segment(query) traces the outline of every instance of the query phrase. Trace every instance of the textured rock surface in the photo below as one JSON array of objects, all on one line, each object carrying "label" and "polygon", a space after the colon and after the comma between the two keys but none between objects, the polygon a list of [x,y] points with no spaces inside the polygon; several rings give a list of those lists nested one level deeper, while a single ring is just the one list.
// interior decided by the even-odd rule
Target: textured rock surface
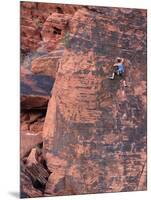
[{"label": "textured rock surface", "polygon": [[[58,27],[57,23],[62,23],[62,21],[56,19],[60,16],[63,21],[67,21],[64,17],[64,12],[66,15],[73,15],[75,12],[80,6],[76,6],[76,5],[72,6],[63,4],[55,4],[45,3],[25,2],[21,2],[21,50],[25,52],[34,51],[39,47],[41,47],[41,43],[45,44],[48,48],[54,43],[58,36],[59,35],[54,32],[53,34],[53,31],[55,27],[51,27],[51,18],[52,19],[54,23],[52,23],[52,25],[55,24],[56,28]],[[49,37],[50,33],[52,37],[53,38],[47,37],[51,39],[51,44],[44,43],[46,42],[45,37],[47,34]],[[63,23],[60,28],[64,28],[64,27]],[[53,16],[54,15],[53,19],[51,16]]]},{"label": "textured rock surface", "polygon": [[[22,2],[21,7],[21,11],[22,41],[21,45],[22,53],[22,67],[21,78],[23,85],[21,89],[22,94],[22,109],[23,107],[21,133],[26,136],[30,131],[31,134],[37,135],[37,139],[31,140],[30,146],[26,145],[30,139],[22,139],[23,144],[21,154],[23,158],[28,160],[27,155],[38,144],[43,142],[43,158],[46,162],[48,168],[51,173],[45,186],[42,190],[35,188],[31,180],[26,177],[28,175],[23,173],[22,187],[22,191],[31,197],[72,194],[145,190],[146,188],[146,64],[146,10],[118,8],[111,8],[88,6],[71,6],[55,4],[31,3]],[[126,71],[125,78],[128,87],[124,87],[119,77],[114,80],[109,80],[108,77],[112,71],[112,66],[117,56],[122,56],[125,60]],[[46,110],[49,95],[51,93],[46,116],[44,123],[45,114],[40,112],[38,108]],[[54,85],[42,77],[48,77],[49,80],[55,79]],[[46,97],[47,99],[42,107],[41,104]],[[29,190],[29,184],[32,187],[32,191]]]},{"label": "textured rock surface", "polygon": [[[146,35],[145,11],[131,10],[124,12],[120,9],[100,8],[100,13],[95,10],[82,8],[77,11],[70,22],[70,48],[65,50],[60,63],[52,93],[52,97],[49,102],[47,114],[44,126],[44,152],[47,162],[48,168],[51,170],[52,174],[49,178],[45,193],[52,195],[65,194],[80,194],[85,193],[108,192],[142,190],[146,188],[146,182],[141,181],[142,174],[146,160],[146,60]],[[127,88],[123,87],[119,79],[112,81],[107,78],[110,72],[110,70],[116,56],[121,56],[125,58]]]},{"label": "textured rock surface", "polygon": [[56,73],[57,69],[57,59],[52,59],[52,57],[48,56],[43,56],[39,57],[33,60],[32,63],[32,72],[35,73],[43,73],[47,75],[49,75],[55,78]]},{"label": "textured rock surface", "polygon": [[43,74],[32,74],[30,70],[25,68],[26,67],[21,67],[21,105],[22,109],[31,109],[38,108],[42,109],[43,107],[46,109],[50,94],[51,94],[50,92],[54,82],[54,78],[51,76]]},{"label": "textured rock surface", "polygon": [[45,113],[45,111],[37,111],[31,110],[25,111],[25,110],[21,112],[21,128],[20,126],[21,135],[20,140],[21,138],[21,148],[20,155],[22,159],[26,154],[30,152],[31,149],[37,145],[37,144],[42,143],[42,133],[44,121]]}]

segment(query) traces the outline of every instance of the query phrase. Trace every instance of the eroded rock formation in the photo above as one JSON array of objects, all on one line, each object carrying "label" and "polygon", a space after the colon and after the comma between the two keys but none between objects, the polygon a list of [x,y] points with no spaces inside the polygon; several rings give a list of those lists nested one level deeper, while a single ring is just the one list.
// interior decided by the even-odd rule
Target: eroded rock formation
[{"label": "eroded rock formation", "polygon": [[[50,173],[44,188],[41,190],[33,189],[33,194],[29,191],[24,178],[22,191],[30,196],[43,196],[108,192],[133,191],[146,189],[146,10],[119,8],[111,8],[87,6],[73,6],[50,4],[34,3],[22,3],[22,17],[28,16],[32,21],[42,19],[40,33],[40,42],[30,48],[29,42],[27,46],[23,38],[23,48],[26,53],[30,51],[30,67],[28,62],[28,68],[32,76],[49,76],[55,79],[48,104],[46,117],[43,125],[43,129],[39,143],[43,143],[40,156],[40,163],[45,161],[44,168]],[[122,56],[125,60],[126,69],[125,78],[128,87],[124,87],[119,77],[114,80],[109,80],[108,77],[112,71],[112,66],[117,56]],[[26,158],[24,155],[25,166],[31,156],[26,151]],[[23,122],[32,120],[32,116],[28,118],[23,114]],[[38,132],[34,125],[29,128],[34,129],[34,133]],[[38,142],[28,148],[28,151],[37,145]],[[48,7],[44,15],[43,13],[43,7]],[[27,30],[27,37],[30,42],[30,34]],[[29,106],[37,105],[32,100]],[[34,187],[29,179],[28,183]],[[25,106],[29,113],[29,107]],[[28,85],[33,85],[30,81]],[[44,114],[41,119],[44,120]],[[35,121],[39,125],[39,121]],[[28,176],[25,172],[24,176]]]}]

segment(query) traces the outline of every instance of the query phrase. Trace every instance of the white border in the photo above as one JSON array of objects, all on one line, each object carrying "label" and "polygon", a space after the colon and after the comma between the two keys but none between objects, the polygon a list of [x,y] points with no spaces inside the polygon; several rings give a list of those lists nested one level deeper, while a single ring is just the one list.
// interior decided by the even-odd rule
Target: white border
[{"label": "white border", "polygon": [[[0,199],[4,200],[8,200],[15,199],[19,190],[19,1],[15,0],[2,0],[0,6],[0,95],[0,162]],[[82,2],[79,0],[52,0],[54,1],[46,0],[37,0],[37,2],[67,3],[72,4],[98,5],[103,6],[118,7],[141,8],[148,9],[148,123],[148,145],[148,191],[142,192],[113,193],[89,195],[72,196],[56,197],[50,197],[53,199],[73,199],[77,200],[81,199],[85,200],[96,199],[109,200],[107,199],[118,200],[135,199],[139,200],[146,199],[144,200],[150,199],[151,191],[151,183],[150,179],[151,175],[150,159],[151,153],[150,135],[149,130],[151,130],[151,109],[150,100],[151,93],[150,89],[151,81],[151,70],[150,66],[151,62],[149,55],[151,55],[151,12],[149,0],[137,1],[139,0],[101,0],[103,1],[95,0],[92,1],[88,0],[83,0]],[[44,197],[46,200],[51,198]],[[34,198],[35,200],[42,198]]]}]

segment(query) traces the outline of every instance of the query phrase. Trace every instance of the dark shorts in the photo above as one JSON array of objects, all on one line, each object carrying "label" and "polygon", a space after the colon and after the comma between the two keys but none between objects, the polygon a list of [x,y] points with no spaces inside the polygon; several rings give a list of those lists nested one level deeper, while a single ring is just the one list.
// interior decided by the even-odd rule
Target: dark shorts
[{"label": "dark shorts", "polygon": [[115,73],[122,76],[124,73],[124,71],[119,69],[117,65],[114,70]]},{"label": "dark shorts", "polygon": [[118,69],[118,66],[116,66],[114,70],[114,72],[117,76],[118,74],[120,78],[123,79],[124,79],[124,72]]}]

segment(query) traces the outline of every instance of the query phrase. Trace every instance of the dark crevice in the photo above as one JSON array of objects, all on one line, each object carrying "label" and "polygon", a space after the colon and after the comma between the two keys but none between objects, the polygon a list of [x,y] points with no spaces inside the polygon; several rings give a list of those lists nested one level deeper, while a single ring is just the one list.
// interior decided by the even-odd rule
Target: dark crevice
[{"label": "dark crevice", "polygon": [[38,108],[38,110],[34,109],[28,109],[30,110],[22,109],[21,107],[21,113],[29,114],[32,113],[36,114],[40,113],[41,114],[40,117],[45,117],[47,110],[48,109],[43,110],[39,110]]},{"label": "dark crevice", "polygon": [[24,158],[21,163],[21,169],[23,173],[25,173],[26,176],[30,178],[31,181],[34,188],[44,193],[46,185],[46,184],[51,173],[47,166],[46,160],[43,158],[42,153],[43,143],[39,143],[36,147],[37,148],[36,157],[37,163],[32,163],[32,165],[31,166],[27,166],[26,157],[27,159],[31,151],[27,153],[25,157],[24,155]]},{"label": "dark crevice", "polygon": [[53,29],[53,34],[57,35],[61,35],[61,29],[54,27],[53,26],[54,31]]},{"label": "dark crevice", "polygon": [[64,13],[62,9],[63,8],[57,7],[56,9],[58,13],[63,14]]}]

